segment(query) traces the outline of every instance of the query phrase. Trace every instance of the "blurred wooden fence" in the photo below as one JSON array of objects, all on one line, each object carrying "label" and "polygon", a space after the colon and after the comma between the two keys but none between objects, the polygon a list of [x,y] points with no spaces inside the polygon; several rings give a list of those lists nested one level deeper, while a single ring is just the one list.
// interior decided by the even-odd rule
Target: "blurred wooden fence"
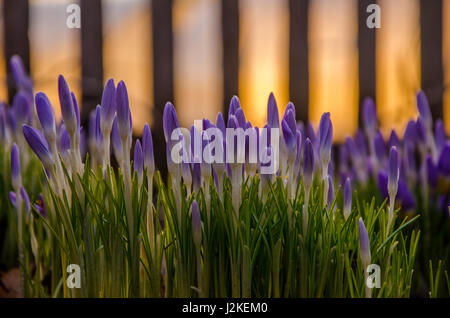
[{"label": "blurred wooden fence", "polygon": [[[154,94],[152,111],[155,119],[152,129],[154,133],[156,153],[160,154],[165,152],[162,130],[162,112],[165,102],[173,100],[174,93],[173,86],[174,79],[172,13],[172,0],[148,0],[151,4],[152,19],[151,30],[153,49],[153,88]],[[442,10],[443,0],[420,0],[421,56],[421,85],[429,97],[433,115],[442,118],[444,82],[442,56],[443,52],[442,37]],[[100,102],[103,83],[102,36],[102,0],[80,0],[82,19],[81,41],[82,55],[82,118],[85,123],[90,111]],[[289,73],[289,94],[297,109],[297,120],[308,121],[309,84],[308,63],[308,10],[311,0],[289,0],[290,21]],[[238,94],[239,54],[239,0],[220,0],[222,13],[223,75],[223,114],[227,116],[228,104],[232,95]],[[28,35],[29,7],[28,0],[3,0],[4,42],[4,56],[7,62],[13,54],[20,54],[28,71],[30,62],[30,52]],[[374,0],[358,0],[359,89],[361,98],[368,96],[375,98],[376,87],[375,60],[375,29],[369,29],[366,24],[368,14],[365,10],[369,4],[377,2]],[[8,91],[10,100],[14,93],[8,64]],[[165,163],[162,156],[157,156],[157,163],[163,170]]]}]

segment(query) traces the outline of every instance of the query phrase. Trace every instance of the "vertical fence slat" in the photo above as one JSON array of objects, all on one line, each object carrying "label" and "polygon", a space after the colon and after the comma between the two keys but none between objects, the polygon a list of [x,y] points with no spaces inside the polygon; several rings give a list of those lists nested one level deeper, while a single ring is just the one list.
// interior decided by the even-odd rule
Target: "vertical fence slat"
[{"label": "vertical fence slat", "polygon": [[81,48],[82,54],[81,58],[82,68],[82,96],[81,119],[83,126],[87,127],[90,112],[100,103],[103,86],[103,51],[102,28],[102,5],[101,0],[80,0],[81,10]]},{"label": "vertical fence slat", "polygon": [[8,97],[10,104],[15,94],[15,90],[13,80],[10,71],[9,61],[12,56],[16,54],[22,58],[26,70],[29,74],[30,68],[30,53],[28,32],[29,22],[29,4],[28,0],[3,0],[4,32],[4,54],[7,67],[7,75]]},{"label": "vertical fence slat", "polygon": [[[377,2],[373,0],[358,0],[358,38],[359,60],[359,66],[358,70],[359,74],[359,107],[361,107],[363,99],[367,97],[376,98],[376,28],[371,29],[367,25],[367,19],[369,15],[366,11],[368,6]],[[359,112],[359,124],[361,127],[361,112]]]},{"label": "vertical fence slat", "polygon": [[154,141],[156,165],[160,171],[164,178],[167,171],[167,166],[165,152],[165,144],[162,121],[163,115],[163,110],[166,102],[173,101],[173,82],[174,78],[173,53],[172,13],[173,0],[151,0],[152,20],[153,58],[153,90],[154,94],[153,115],[153,125],[152,129]]},{"label": "vertical fence slat", "polygon": [[289,3],[290,16],[289,61],[289,89],[290,99],[294,104],[296,108],[296,112],[297,120],[301,120],[306,123],[308,119],[309,89],[309,77],[308,54],[308,14],[309,0],[304,0],[300,1],[296,0],[290,0]]},{"label": "vertical fence slat", "polygon": [[239,0],[221,0],[222,18],[222,30],[223,52],[223,109],[222,113],[227,121],[229,103],[233,95],[238,95],[239,61]]},{"label": "vertical fence slat", "polygon": [[420,0],[420,16],[421,38],[421,85],[428,98],[432,114],[434,119],[442,118],[443,114],[443,98],[444,86],[443,63],[443,35],[442,4],[442,0],[436,0],[430,1]]}]

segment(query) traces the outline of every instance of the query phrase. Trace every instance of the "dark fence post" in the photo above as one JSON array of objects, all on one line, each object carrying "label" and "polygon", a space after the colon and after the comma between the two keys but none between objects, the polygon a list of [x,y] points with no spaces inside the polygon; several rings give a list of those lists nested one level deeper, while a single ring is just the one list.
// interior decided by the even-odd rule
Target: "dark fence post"
[{"label": "dark fence post", "polygon": [[[359,60],[359,70],[358,68],[359,76],[359,106],[360,108],[364,98],[369,97],[373,98],[375,101],[376,95],[376,28],[369,28],[367,25],[367,19],[370,13],[367,13],[367,7],[371,4],[376,4],[376,0],[358,0],[358,38]],[[359,112],[359,126],[361,126],[361,112]]]},{"label": "dark fence post", "polygon": [[296,108],[296,119],[306,123],[308,120],[309,89],[308,45],[308,14],[309,0],[290,0],[289,3],[290,16],[289,61],[289,89],[290,99],[294,104]]},{"label": "dark fence post", "polygon": [[152,130],[154,141],[156,165],[165,179],[167,171],[166,152],[162,121],[165,103],[173,100],[173,45],[172,22],[172,0],[151,0],[152,17],[153,51],[153,92],[154,96],[153,113],[153,125]]},{"label": "dark fence post", "polygon": [[420,0],[420,16],[421,38],[421,85],[428,98],[432,114],[434,119],[442,118],[443,114],[443,99],[444,85],[443,62],[443,35],[442,0],[436,0],[430,1]]},{"label": "dark fence post", "polygon": [[222,8],[222,30],[223,52],[223,110],[222,112],[226,122],[228,119],[228,109],[230,101],[233,95],[238,95],[239,63],[239,0],[221,0]]},{"label": "dark fence post", "polygon": [[81,0],[81,23],[82,75],[82,96],[81,121],[83,126],[87,127],[89,120],[89,113],[101,102],[101,98],[103,86],[103,56],[102,17],[102,5],[101,0]]},{"label": "dark fence post", "polygon": [[29,41],[28,33],[29,21],[29,4],[28,0],[3,0],[4,34],[4,54],[7,67],[7,75],[8,97],[9,103],[11,103],[16,91],[14,85],[10,70],[9,62],[11,57],[17,54],[22,58],[27,73],[30,73],[30,64]]}]

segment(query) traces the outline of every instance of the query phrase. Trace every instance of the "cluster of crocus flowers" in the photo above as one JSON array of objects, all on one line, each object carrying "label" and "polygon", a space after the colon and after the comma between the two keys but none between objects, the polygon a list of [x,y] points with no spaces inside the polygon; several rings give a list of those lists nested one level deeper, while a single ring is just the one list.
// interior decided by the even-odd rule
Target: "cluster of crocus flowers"
[{"label": "cluster of crocus flowers", "polygon": [[[151,284],[159,294],[160,274],[175,276],[176,291],[183,296],[189,295],[193,283],[187,272],[195,262],[195,288],[199,296],[208,296],[207,260],[210,238],[218,234],[211,230],[218,222],[212,218],[226,210],[226,234],[218,227],[220,234],[239,245],[236,250],[230,249],[233,295],[240,295],[237,274],[242,272],[242,289],[244,296],[249,294],[251,263],[258,255],[251,255],[254,242],[273,243],[249,237],[253,235],[266,235],[262,226],[252,228],[254,222],[269,223],[268,231],[284,235],[278,241],[278,262],[298,247],[307,249],[305,242],[318,232],[319,216],[324,222],[327,214],[333,225],[350,224],[359,210],[352,208],[352,186],[358,181],[364,182],[374,175],[390,200],[388,215],[388,233],[393,225],[396,199],[406,206],[404,186],[407,174],[403,157],[413,166],[412,158],[407,157],[411,144],[401,140],[393,133],[387,146],[377,128],[375,106],[369,99],[364,106],[365,134],[361,131],[341,146],[339,168],[340,182],[335,182],[332,156],[333,126],[330,113],[322,114],[317,130],[309,123],[296,122],[296,107],[290,102],[281,117],[274,95],[270,93],[267,106],[267,123],[262,127],[253,126],[246,118],[238,97],[231,98],[227,118],[220,112],[214,121],[204,118],[187,129],[180,127],[175,107],[170,101],[164,106],[163,124],[168,172],[167,187],[156,172],[151,129],[147,123],[144,127],[141,139],[132,139],[132,121],[127,88],[122,80],[116,86],[112,78],[106,82],[100,104],[91,112],[86,142],[81,125],[78,103],[64,77],[59,76],[58,85],[62,121],[57,123],[51,103],[45,94],[40,92],[30,98],[35,103],[36,123],[31,120],[18,121],[23,138],[41,162],[47,176],[45,187],[36,204],[32,206],[21,181],[18,145],[11,146],[11,174],[13,189],[11,199],[20,215],[23,205],[28,212],[32,207],[46,218],[64,221],[58,225],[69,241],[75,240],[72,227],[82,224],[83,246],[86,250],[86,265],[92,271],[95,258],[109,241],[102,227],[122,231],[117,236],[118,243],[124,241],[127,263],[118,261],[113,250],[105,253],[96,264],[103,262],[103,257],[110,257],[117,261],[110,269],[112,277],[116,266],[128,268],[126,276],[131,281],[128,295],[139,295],[140,278],[147,272],[156,269],[151,275]],[[427,119],[421,115],[423,144],[420,148],[427,163],[425,177],[440,180],[442,172],[448,178],[450,169],[447,158],[450,148],[440,127],[434,138],[427,136],[430,127]],[[353,238],[359,233],[360,257],[365,269],[371,261],[369,237],[361,217],[358,223],[359,232],[352,230]],[[282,209],[286,216],[286,233],[279,226],[272,211]],[[71,223],[78,208],[83,221]],[[85,143],[89,149],[89,163],[83,159]],[[111,159],[113,152],[119,169],[112,168]],[[97,202],[98,193],[105,195],[104,202]],[[174,246],[188,249],[166,252]],[[250,208],[249,195],[258,205]],[[159,195],[154,201],[154,181]],[[70,257],[81,257],[77,249]],[[166,214],[162,217],[157,214],[158,208]],[[186,232],[193,244],[186,243]],[[342,187],[342,200],[337,196]],[[291,245],[292,251],[281,250]],[[54,217],[58,210],[63,216]],[[439,172],[436,178],[432,168]],[[68,261],[62,256],[61,264]],[[174,263],[168,265],[166,257]],[[193,250],[194,259],[188,255]],[[257,208],[259,215],[252,215]],[[52,199],[44,203],[44,197]],[[284,240],[292,240],[288,245]]]}]

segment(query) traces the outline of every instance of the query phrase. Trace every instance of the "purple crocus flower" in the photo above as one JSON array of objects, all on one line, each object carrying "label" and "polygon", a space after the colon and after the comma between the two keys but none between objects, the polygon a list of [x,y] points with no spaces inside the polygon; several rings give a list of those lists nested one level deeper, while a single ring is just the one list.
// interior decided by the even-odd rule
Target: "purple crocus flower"
[{"label": "purple crocus flower", "polygon": [[327,112],[322,115],[319,125],[319,156],[322,163],[327,165],[330,159],[331,153],[331,149],[333,137],[333,130],[332,123],[330,118],[330,114],[331,113]]},{"label": "purple crocus flower", "polygon": [[440,174],[446,178],[450,178],[450,142],[448,141],[443,148],[439,157],[438,162],[438,170]]},{"label": "purple crocus flower", "polygon": [[124,82],[120,81],[118,84],[116,94],[117,116],[117,122],[118,130],[121,140],[128,140],[131,136],[132,125],[131,118],[131,112],[129,106],[129,100],[126,86]]},{"label": "purple crocus flower", "polygon": [[355,135],[354,140],[355,144],[358,149],[358,151],[361,156],[367,156],[368,151],[367,149],[367,145],[366,138],[364,134],[361,130],[362,129],[358,129]]},{"label": "purple crocus flower", "polygon": [[398,150],[400,146],[400,140],[398,136],[395,131],[396,130],[392,130],[390,136],[388,144],[389,148],[389,149],[394,146],[397,147]]},{"label": "purple crocus flower", "polygon": [[14,55],[10,60],[10,67],[14,82],[19,90],[23,90],[24,91],[32,98],[33,94],[33,89],[31,79],[27,76],[23,63],[22,59],[18,55]]},{"label": "purple crocus flower", "polygon": [[371,262],[370,242],[367,230],[361,217],[360,217],[358,221],[359,236],[360,248],[360,255],[364,268],[368,268],[367,267]]},{"label": "purple crocus flower", "polygon": [[235,115],[236,111],[240,108],[241,108],[239,98],[237,96],[233,96],[230,102],[229,110],[228,114],[228,118],[231,115]]},{"label": "purple crocus flower", "polygon": [[283,138],[286,145],[287,146],[288,156],[289,158],[289,154],[294,154],[295,156],[296,138],[296,126],[295,117],[292,111],[287,111],[289,112],[286,112],[282,120],[281,127],[282,128]]},{"label": "purple crocus flower", "polygon": [[[96,110],[96,124],[95,135],[96,145],[97,150],[103,152],[103,144],[104,140],[101,128],[101,109],[100,105],[97,105]],[[100,156],[103,157],[104,153]]]},{"label": "purple crocus flower", "polygon": [[221,112],[219,112],[216,119],[216,127],[219,128],[222,133],[223,140],[225,140],[226,132],[226,127],[225,122],[223,116]]},{"label": "purple crocus flower", "polygon": [[116,110],[116,90],[115,85],[113,79],[109,79],[106,83],[103,91],[101,103],[101,128],[102,132],[109,133],[111,130]]},{"label": "purple crocus flower", "polygon": [[[331,206],[334,200],[334,186],[332,176],[329,175],[328,178],[327,183],[328,181],[328,190],[327,203],[328,207],[332,207]],[[334,208],[336,208],[335,206]]]},{"label": "purple crocus flower", "polygon": [[295,119],[296,116],[294,115],[296,115],[295,106],[292,102],[288,102],[287,106],[286,107],[284,115],[286,115],[288,111],[291,111],[293,114]]},{"label": "purple crocus flower", "polygon": [[376,111],[375,104],[373,99],[366,97],[363,102],[363,107],[362,118],[364,125],[364,127],[369,138],[371,138],[375,132],[377,127],[377,116]]},{"label": "purple crocus flower", "polygon": [[344,189],[344,193],[343,198],[344,196],[343,203],[344,201],[344,206],[343,210],[345,219],[347,219],[351,212],[352,200],[352,191],[350,178],[347,178],[345,182]]},{"label": "purple crocus flower", "polygon": [[432,117],[428,101],[424,92],[420,90],[417,94],[417,105],[420,116],[422,119],[428,131],[432,129]]},{"label": "purple crocus flower", "polygon": [[34,128],[24,124],[22,129],[24,136],[32,150],[33,150],[43,164],[45,169],[50,171],[53,164],[53,160],[48,148],[47,144],[40,132]]},{"label": "purple crocus flower", "polygon": [[71,92],[72,103],[74,108],[74,112],[76,117],[77,127],[76,133],[79,133],[80,127],[80,115],[78,103],[75,96],[74,92]]},{"label": "purple crocus flower", "polygon": [[421,143],[422,144],[426,144],[427,138],[427,131],[423,118],[419,116],[416,122],[417,141]]},{"label": "purple crocus flower", "polygon": [[155,169],[154,156],[153,147],[152,136],[150,128],[147,122],[144,126],[142,141],[143,154],[144,166],[147,170],[147,173],[151,176],[153,176]]},{"label": "purple crocus flower", "polygon": [[417,135],[417,131],[416,124],[414,120],[410,120],[407,125],[405,131],[403,139],[405,145],[409,143],[414,145],[416,142],[418,137]]},{"label": "purple crocus flower", "polygon": [[32,104],[31,100],[29,96],[23,92],[18,92],[14,97],[12,106],[11,111],[11,115],[14,116],[15,123],[16,129],[20,128],[22,124],[30,124],[31,120],[31,112]]},{"label": "purple crocus flower", "polygon": [[397,199],[400,203],[403,210],[407,211],[409,210],[413,210],[415,207],[415,199],[412,193],[409,189],[406,183],[401,179],[399,179],[398,188]]},{"label": "purple crocus flower", "polygon": [[70,138],[64,124],[60,128],[60,142],[59,144],[60,148],[59,148],[61,153],[63,153],[68,150],[70,149]]},{"label": "purple crocus flower", "polygon": [[277,104],[273,93],[270,93],[268,101],[267,116],[267,123],[270,128],[279,128],[280,126],[279,120],[279,116]]},{"label": "purple crocus flower", "polygon": [[396,147],[392,147],[390,150],[389,159],[389,163],[388,184],[388,188],[389,196],[395,197],[397,193],[398,188],[399,172],[400,171],[399,166],[399,157],[398,152]]},{"label": "purple crocus flower", "polygon": [[45,203],[44,198],[42,194],[39,194],[39,197],[37,201],[34,205],[35,208],[42,217],[47,218],[47,212]]},{"label": "purple crocus flower", "polygon": [[237,108],[234,115],[235,116],[238,122],[239,126],[240,127],[245,129],[246,122],[247,122],[243,111],[242,108]]},{"label": "purple crocus flower", "polygon": [[168,102],[165,106],[163,116],[163,127],[164,131],[165,139],[167,143],[171,143],[171,138],[172,134],[175,129],[179,128],[179,125],[175,109],[172,103]]},{"label": "purple crocus flower", "polygon": [[135,172],[136,170],[138,177],[138,179],[141,180],[143,176],[143,153],[141,144],[139,140],[137,140],[135,144],[134,150],[133,163],[133,168]]},{"label": "purple crocus flower", "polygon": [[309,138],[307,138],[305,142],[304,149],[303,171],[303,181],[305,185],[310,187],[312,183],[314,168],[314,152],[312,144]]},{"label": "purple crocus flower", "polygon": [[11,151],[11,178],[13,189],[17,190],[21,187],[22,183],[21,179],[20,162],[19,150],[15,142],[12,146]]},{"label": "purple crocus flower", "polygon": [[55,118],[52,106],[47,96],[43,92],[38,92],[35,97],[36,109],[39,120],[43,129],[44,135],[51,145],[56,139],[56,131]]},{"label": "purple crocus flower", "polygon": [[67,83],[63,76],[59,74],[58,83],[58,88],[61,111],[62,117],[70,136],[74,136],[77,126],[77,117],[73,103],[73,100]]},{"label": "purple crocus flower", "polygon": [[123,159],[123,149],[119,132],[117,121],[117,117],[115,115],[113,122],[111,137],[112,143],[113,148],[115,156],[118,162],[121,163]]}]

